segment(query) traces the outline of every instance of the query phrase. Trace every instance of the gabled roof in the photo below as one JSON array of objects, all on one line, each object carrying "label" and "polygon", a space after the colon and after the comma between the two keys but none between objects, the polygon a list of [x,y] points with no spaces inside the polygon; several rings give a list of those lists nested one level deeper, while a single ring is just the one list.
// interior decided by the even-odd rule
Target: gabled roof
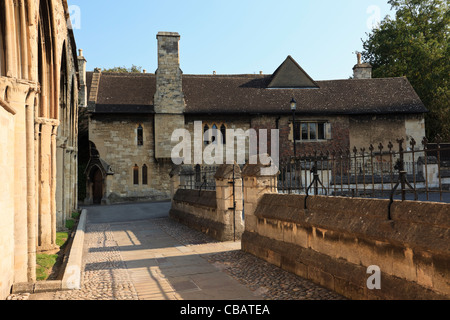
[{"label": "gabled roof", "polygon": [[270,88],[285,88],[283,89],[292,88],[318,88],[317,84],[302,68],[290,55],[286,59],[274,73],[270,82],[267,87]]},{"label": "gabled roof", "polygon": [[[358,79],[323,81],[313,81],[292,58],[288,57],[273,75],[182,75],[183,89],[186,105],[185,114],[291,114],[290,101],[294,97],[298,103],[297,113],[307,115],[351,115],[374,114],[422,114],[428,111],[407,79],[403,78]],[[156,74],[122,73],[102,73],[97,88],[97,97],[93,113],[128,113],[137,114],[154,113],[154,97],[156,90]],[[87,73],[88,95],[91,89],[92,73]],[[279,88],[283,83],[288,86]]]},{"label": "gabled roof", "polygon": [[424,113],[428,112],[420,99],[409,82],[406,78],[394,78],[350,80],[317,81],[318,89],[266,89],[271,80],[270,76],[249,75],[233,76],[208,76],[186,75],[183,78],[183,87],[186,103],[186,114],[223,114],[232,113],[241,114],[245,113],[262,114],[291,114],[290,101],[294,97],[298,104],[297,113],[307,115],[350,115],[373,114],[399,114]]}]

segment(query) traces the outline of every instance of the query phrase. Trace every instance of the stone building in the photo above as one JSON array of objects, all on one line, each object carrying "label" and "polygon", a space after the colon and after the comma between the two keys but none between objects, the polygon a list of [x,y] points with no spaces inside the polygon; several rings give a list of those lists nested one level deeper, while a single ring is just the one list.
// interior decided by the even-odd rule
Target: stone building
[{"label": "stone building", "polygon": [[[140,199],[144,200],[169,198],[168,175],[172,167],[171,151],[175,144],[170,141],[175,129],[185,128],[194,133],[194,123],[201,122],[204,133],[209,129],[223,132],[227,129],[279,129],[280,139],[280,157],[294,156],[294,138],[298,154],[339,147],[345,150],[382,142],[387,144],[389,140],[403,137],[414,138],[419,142],[425,135],[424,115],[427,110],[406,78],[371,79],[371,65],[362,63],[359,55],[353,79],[326,81],[314,81],[290,55],[273,74],[231,75],[184,75],[180,68],[179,47],[180,37],[179,33],[161,32],[157,35],[158,47],[158,68],[155,74],[135,74],[103,73],[99,70],[86,74],[89,117],[89,138],[91,142],[91,160],[87,170],[87,203],[105,203]],[[294,118],[290,103],[293,98],[297,101],[298,107]]]},{"label": "stone building", "polygon": [[77,206],[77,119],[78,97],[78,73],[76,47],[70,23],[67,1],[33,0],[0,0],[0,180],[2,184],[0,195],[0,300],[10,293],[11,286],[15,283],[36,281],[36,252],[52,250],[56,249],[56,230],[64,228],[66,219]]}]

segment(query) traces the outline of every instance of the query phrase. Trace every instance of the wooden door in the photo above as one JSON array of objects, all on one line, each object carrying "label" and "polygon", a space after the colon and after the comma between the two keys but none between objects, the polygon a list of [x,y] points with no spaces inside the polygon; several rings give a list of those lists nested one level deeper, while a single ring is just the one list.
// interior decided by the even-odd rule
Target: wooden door
[{"label": "wooden door", "polygon": [[101,204],[101,201],[103,197],[103,178],[101,170],[97,169],[94,174],[93,185],[93,198],[94,204]]}]

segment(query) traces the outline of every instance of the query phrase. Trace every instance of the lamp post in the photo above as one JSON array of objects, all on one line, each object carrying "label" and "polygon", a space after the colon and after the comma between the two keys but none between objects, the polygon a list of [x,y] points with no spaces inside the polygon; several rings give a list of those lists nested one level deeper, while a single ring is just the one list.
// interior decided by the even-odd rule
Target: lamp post
[{"label": "lamp post", "polygon": [[293,135],[294,153],[294,158],[295,160],[297,156],[296,147],[296,135],[295,131],[296,127],[295,122],[297,106],[297,102],[296,102],[295,98],[292,98],[291,102],[290,102],[292,114],[293,114]]}]

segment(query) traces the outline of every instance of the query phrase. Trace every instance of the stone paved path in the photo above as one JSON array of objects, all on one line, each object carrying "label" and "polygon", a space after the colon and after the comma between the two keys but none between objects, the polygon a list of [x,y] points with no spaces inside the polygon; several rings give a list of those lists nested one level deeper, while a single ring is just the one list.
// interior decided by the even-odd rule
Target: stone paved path
[{"label": "stone paved path", "polygon": [[96,223],[88,223],[85,239],[84,266],[82,278],[82,290],[31,295],[29,300],[251,300],[340,300],[344,298],[297,276],[291,274],[241,251],[239,242],[219,243],[200,233],[163,217],[159,217],[152,219],[126,222]]}]

